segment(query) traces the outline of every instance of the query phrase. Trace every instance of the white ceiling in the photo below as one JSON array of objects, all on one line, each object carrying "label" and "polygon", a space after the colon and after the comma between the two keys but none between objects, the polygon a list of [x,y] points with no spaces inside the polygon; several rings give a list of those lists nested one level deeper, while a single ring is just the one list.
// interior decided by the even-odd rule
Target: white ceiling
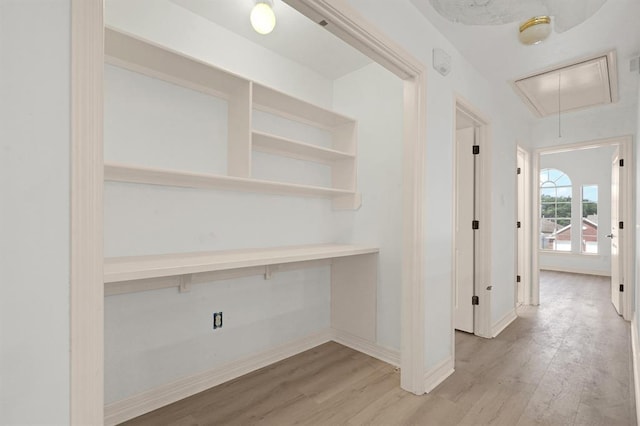
[{"label": "white ceiling", "polygon": [[[588,20],[570,30],[559,34],[552,31],[551,36],[539,45],[525,46],[519,43],[517,35],[519,23],[487,26],[471,26],[450,22],[437,13],[428,0],[410,0],[420,11],[460,52],[484,77],[496,84],[504,84],[553,66],[565,64],[586,57],[591,57],[613,49],[617,51],[621,99],[625,91],[631,93],[636,90],[636,80],[629,71],[629,60],[640,53],[640,0],[609,0]],[[638,97],[636,91],[632,96]]]},{"label": "white ceiling", "polygon": [[[459,51],[487,80],[496,85],[506,85],[516,80],[550,68],[607,52],[613,49],[617,50],[620,100],[637,99],[637,75],[632,75],[629,70],[629,60],[640,55],[640,25],[636,22],[640,16],[640,0],[608,0],[590,19],[563,33],[554,33],[540,45],[526,46],[519,43],[517,35],[519,23],[485,26],[470,26],[451,22],[437,13],[428,0],[409,0]],[[255,0],[169,0],[174,3],[245,38],[309,68],[328,79],[333,80],[371,63],[370,59],[279,0],[274,0],[274,10],[277,16],[277,26],[271,34],[264,36],[255,33],[249,24],[249,14]]]},{"label": "white ceiling", "polygon": [[247,39],[263,46],[289,59],[297,62],[315,71],[326,78],[332,80],[339,78],[372,62],[369,58],[350,46],[284,3],[280,0],[274,0],[274,11],[276,15],[277,23],[273,33],[266,35],[259,35],[252,28],[249,22],[249,15],[255,0],[170,0],[175,4],[179,5]]}]

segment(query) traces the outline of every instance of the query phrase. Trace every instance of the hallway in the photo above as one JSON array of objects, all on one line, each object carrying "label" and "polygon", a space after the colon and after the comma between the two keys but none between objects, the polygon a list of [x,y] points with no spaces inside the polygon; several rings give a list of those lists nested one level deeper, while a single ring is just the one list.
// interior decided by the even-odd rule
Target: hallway
[{"label": "hallway", "polygon": [[609,282],[607,278],[554,272],[541,272],[541,307],[526,307],[520,310],[518,319],[497,338],[489,340],[457,332],[456,353],[456,372],[430,394],[419,397],[399,390],[399,374],[388,365],[335,343],[329,343],[133,420],[130,424],[150,425],[167,424],[254,424],[285,425],[289,424],[470,425],[498,424],[503,425],[634,425],[635,415],[630,348],[630,326],[616,314],[609,300]]},{"label": "hallway", "polygon": [[633,369],[631,357],[630,325],[617,315],[610,301],[610,278],[548,271],[540,271],[541,306],[537,307],[523,307],[518,311],[519,318],[498,337],[490,341],[459,333],[457,337],[456,374],[436,390],[436,394],[461,402],[473,404],[467,416],[468,420],[474,419],[481,424],[497,420],[499,424],[608,425],[636,425],[633,386]]}]

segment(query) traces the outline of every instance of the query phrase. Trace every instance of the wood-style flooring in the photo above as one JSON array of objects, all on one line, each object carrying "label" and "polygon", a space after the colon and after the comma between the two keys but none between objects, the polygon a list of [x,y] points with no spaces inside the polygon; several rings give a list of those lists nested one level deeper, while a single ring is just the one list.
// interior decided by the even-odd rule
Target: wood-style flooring
[{"label": "wood-style flooring", "polygon": [[129,425],[284,425],[299,424],[322,425],[563,425],[635,425],[635,418],[629,324],[616,314],[610,302],[608,278],[552,272],[541,272],[541,306],[519,308],[519,317],[495,339],[488,340],[457,331],[455,373],[428,395],[416,396],[399,389],[399,372],[389,365],[335,343],[329,343],[132,420]]}]

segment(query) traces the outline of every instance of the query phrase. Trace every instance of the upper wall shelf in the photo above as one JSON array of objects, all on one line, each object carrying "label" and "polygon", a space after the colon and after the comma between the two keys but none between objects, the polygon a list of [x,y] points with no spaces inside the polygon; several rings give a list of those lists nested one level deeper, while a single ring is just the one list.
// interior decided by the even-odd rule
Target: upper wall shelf
[{"label": "upper wall shelf", "polygon": [[224,98],[228,98],[240,88],[249,84],[247,80],[199,60],[124,33],[106,27],[105,32],[105,61],[110,64],[156,78],[185,87]]},{"label": "upper wall shelf", "polygon": [[325,163],[329,163],[340,160],[353,160],[355,155],[336,150],[303,143],[263,132],[252,131],[252,146],[254,150],[293,158],[303,160]]},{"label": "upper wall shelf", "polygon": [[105,180],[108,181],[147,184],[191,188],[229,190],[270,193],[280,195],[294,195],[330,198],[348,197],[355,195],[352,191],[330,188],[253,179],[202,173],[189,172],[158,168],[134,166],[121,164],[105,163]]},{"label": "upper wall shelf", "polygon": [[291,263],[376,253],[380,250],[376,247],[347,245],[323,244],[319,245],[298,246],[262,249],[238,250],[142,256],[109,258],[105,259],[104,270],[104,284],[117,282],[219,271],[235,269]]},{"label": "upper wall shelf", "polygon": [[337,113],[314,105],[260,84],[253,82],[253,98],[254,106],[258,109],[294,120],[319,126],[330,129],[341,126],[355,123],[356,120]]},{"label": "upper wall shelf", "polygon": [[[174,84],[226,99],[228,104],[227,125],[227,176],[223,176],[117,164],[105,164],[105,180],[198,188],[209,188],[270,193],[275,194],[331,198],[336,209],[357,209],[360,205],[360,195],[356,193],[357,169],[357,122],[353,119],[307,102],[231,73],[194,58],[159,45],[107,27],[105,31],[105,59],[110,64]],[[254,151],[267,152],[271,154],[327,164],[331,167],[331,187],[321,187],[256,179],[252,179],[252,156]],[[261,110],[327,131],[331,135],[332,147],[327,148],[285,138],[281,136],[259,132],[253,128],[252,109]]]}]

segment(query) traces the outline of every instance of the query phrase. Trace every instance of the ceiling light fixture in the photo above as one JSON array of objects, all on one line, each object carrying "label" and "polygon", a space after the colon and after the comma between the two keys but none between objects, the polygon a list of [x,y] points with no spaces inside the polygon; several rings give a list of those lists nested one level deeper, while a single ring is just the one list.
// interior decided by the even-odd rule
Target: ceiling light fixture
[{"label": "ceiling light fixture", "polygon": [[540,43],[550,35],[551,31],[551,20],[549,16],[538,16],[529,19],[519,26],[519,40],[526,45],[534,45]]},{"label": "ceiling light fixture", "polygon": [[[499,25],[517,22],[522,22],[533,16],[553,16],[553,30],[557,33],[561,33],[573,28],[591,17],[605,4],[607,0],[478,0],[428,0],[434,9],[445,18],[455,23],[469,25]],[[545,26],[533,26],[540,31]]]},{"label": "ceiling light fixture", "polygon": [[250,21],[253,28],[257,33],[264,35],[271,33],[275,27],[276,21],[276,17],[273,8],[273,4],[272,0],[257,0],[255,5],[252,10],[250,16]]}]

